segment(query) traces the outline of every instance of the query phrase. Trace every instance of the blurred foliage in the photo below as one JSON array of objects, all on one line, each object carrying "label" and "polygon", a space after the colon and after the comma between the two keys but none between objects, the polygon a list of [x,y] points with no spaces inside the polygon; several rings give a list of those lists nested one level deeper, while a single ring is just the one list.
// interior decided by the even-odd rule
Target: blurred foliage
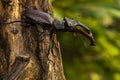
[{"label": "blurred foliage", "polygon": [[97,45],[93,47],[89,45],[89,41],[83,36],[79,34],[78,33],[76,37],[73,36],[73,33],[58,33],[58,40],[59,40],[61,44],[61,48],[63,59],[64,67],[66,78],[68,80],[120,80],[120,0],[52,0],[53,7],[54,11],[55,17],[61,19],[65,16],[76,19],[87,25],[92,31],[95,38],[96,44]]}]

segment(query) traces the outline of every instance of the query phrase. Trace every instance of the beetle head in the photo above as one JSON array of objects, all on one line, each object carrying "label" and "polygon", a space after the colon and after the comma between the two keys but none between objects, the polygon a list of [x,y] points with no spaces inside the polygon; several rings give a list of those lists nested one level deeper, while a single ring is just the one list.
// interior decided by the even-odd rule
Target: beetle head
[{"label": "beetle head", "polygon": [[[94,39],[92,35],[92,33],[89,28],[80,22],[73,19],[71,19],[66,17],[64,18],[65,24],[65,28],[70,31],[71,31],[82,34],[83,35],[89,39],[91,43],[91,45],[95,45],[95,43]],[[82,27],[85,31],[82,30],[77,28],[77,26],[78,26]]]}]

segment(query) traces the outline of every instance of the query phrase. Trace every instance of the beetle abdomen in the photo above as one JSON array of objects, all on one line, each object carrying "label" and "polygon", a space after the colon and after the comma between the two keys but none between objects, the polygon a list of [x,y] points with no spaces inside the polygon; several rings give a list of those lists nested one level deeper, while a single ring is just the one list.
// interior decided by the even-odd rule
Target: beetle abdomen
[{"label": "beetle abdomen", "polygon": [[51,18],[53,17],[48,14],[44,12],[36,10],[32,10],[28,9],[28,10],[23,11],[23,15],[28,18],[34,21],[39,24],[42,24],[40,23],[45,24],[52,24],[54,20],[54,18]]}]

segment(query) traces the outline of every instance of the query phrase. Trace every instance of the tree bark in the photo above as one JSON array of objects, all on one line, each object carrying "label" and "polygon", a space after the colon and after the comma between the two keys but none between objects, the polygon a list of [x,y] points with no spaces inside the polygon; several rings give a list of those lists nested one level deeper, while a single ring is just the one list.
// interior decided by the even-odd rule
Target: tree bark
[{"label": "tree bark", "polygon": [[[17,23],[5,24],[0,24],[0,80],[65,80],[63,69],[62,61],[60,47],[59,43],[56,38],[56,34],[51,32],[49,29],[42,29],[40,25],[36,26],[37,25],[25,25],[25,23],[21,22],[15,22]],[[13,2],[11,2],[8,0],[0,0],[0,22],[8,22],[21,20],[23,10],[28,8],[30,9],[35,9],[43,11],[48,13],[53,16],[50,0],[10,0]],[[21,5],[25,5],[27,8],[26,8]]]}]

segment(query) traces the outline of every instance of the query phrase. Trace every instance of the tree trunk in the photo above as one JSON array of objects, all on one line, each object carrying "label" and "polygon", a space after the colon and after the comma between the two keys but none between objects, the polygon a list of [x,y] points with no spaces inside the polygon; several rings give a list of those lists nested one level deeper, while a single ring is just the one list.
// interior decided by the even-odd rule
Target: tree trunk
[{"label": "tree trunk", "polygon": [[[56,38],[56,34],[51,32],[49,29],[43,29],[38,25],[39,26],[31,25],[26,25],[25,27],[25,23],[21,22],[15,22],[17,23],[5,24],[1,24],[0,27],[0,80],[65,80],[64,74],[63,71],[62,61],[59,43]],[[37,9],[48,13],[53,16],[53,13],[51,8],[51,4],[49,0],[5,0],[0,0],[0,22],[6,22],[17,21],[21,20],[23,10],[28,8],[33,9]],[[27,8],[21,6],[23,5],[27,7]]]}]

